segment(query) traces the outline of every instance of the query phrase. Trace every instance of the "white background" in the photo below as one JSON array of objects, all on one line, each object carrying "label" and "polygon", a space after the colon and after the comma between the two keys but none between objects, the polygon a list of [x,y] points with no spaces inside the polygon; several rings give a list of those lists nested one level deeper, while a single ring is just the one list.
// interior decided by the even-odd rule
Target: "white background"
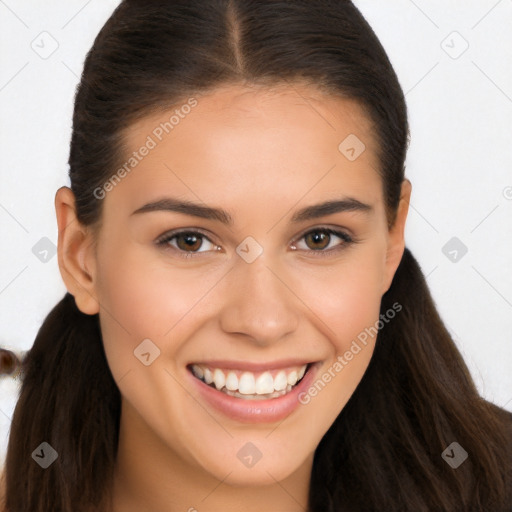
[{"label": "white background", "polygon": [[[386,0],[359,0],[355,2],[384,45],[406,94],[412,138],[407,160],[406,175],[412,182],[413,190],[406,232],[406,243],[421,264],[442,317],[460,349],[483,397],[512,411],[512,30],[512,0]],[[45,316],[65,292],[55,256],[43,264],[31,250],[43,236],[57,244],[54,196],[59,186],[68,185],[67,168],[74,92],[87,50],[119,0],[63,0],[43,3],[35,0],[1,0],[0,5],[1,62],[0,71],[1,144],[0,189],[0,346],[22,351],[29,349]],[[0,378],[0,463],[4,460],[9,428],[18,390],[16,380]],[[441,250],[453,236],[457,237],[469,251],[453,263]],[[43,60],[31,46],[49,49],[58,43],[57,51]]]}]

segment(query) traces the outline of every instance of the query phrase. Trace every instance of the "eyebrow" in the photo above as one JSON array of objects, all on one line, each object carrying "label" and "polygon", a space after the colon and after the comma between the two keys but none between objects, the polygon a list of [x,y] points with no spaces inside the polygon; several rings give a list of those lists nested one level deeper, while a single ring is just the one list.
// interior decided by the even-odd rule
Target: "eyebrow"
[{"label": "eyebrow", "polygon": [[[206,219],[219,221],[224,224],[232,226],[233,222],[233,218],[228,212],[220,208],[213,208],[189,201],[168,197],[152,202],[148,203],[134,211],[131,215],[159,211],[170,211]],[[311,220],[341,212],[358,212],[366,214],[370,214],[374,211],[373,207],[354,198],[348,197],[336,200],[331,200],[314,205],[308,206],[296,212],[291,219],[291,223],[296,223]]]}]

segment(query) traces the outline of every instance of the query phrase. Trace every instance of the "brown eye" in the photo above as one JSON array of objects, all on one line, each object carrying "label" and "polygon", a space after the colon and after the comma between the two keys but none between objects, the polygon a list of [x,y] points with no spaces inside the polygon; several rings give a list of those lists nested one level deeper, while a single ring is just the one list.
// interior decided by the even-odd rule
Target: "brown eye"
[{"label": "brown eye", "polygon": [[177,255],[185,257],[191,257],[205,253],[218,251],[219,249],[206,235],[199,231],[184,231],[176,231],[167,233],[163,235],[156,240],[156,244],[159,246],[176,252]]},{"label": "brown eye", "polygon": [[306,234],[304,238],[308,247],[313,250],[324,249],[329,245],[330,239],[330,234],[325,231],[313,231]]},{"label": "brown eye", "polygon": [[193,233],[183,233],[174,236],[175,240],[176,238],[178,248],[185,251],[191,250],[193,252],[197,251],[201,247],[202,243],[202,236],[197,236]]},{"label": "brown eye", "polygon": [[[305,247],[299,247],[299,244],[294,244],[295,249],[299,248],[308,252],[315,252],[317,256],[320,256],[332,254],[336,251],[341,250],[358,241],[345,232],[336,230],[329,228],[316,228],[302,235],[299,240],[304,243]],[[338,243],[330,243],[338,241]]]}]

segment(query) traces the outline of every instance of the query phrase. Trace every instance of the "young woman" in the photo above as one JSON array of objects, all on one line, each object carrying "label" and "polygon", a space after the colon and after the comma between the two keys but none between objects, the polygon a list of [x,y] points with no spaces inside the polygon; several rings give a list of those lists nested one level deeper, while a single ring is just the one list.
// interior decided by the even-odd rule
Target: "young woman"
[{"label": "young woman", "polygon": [[22,365],[22,388],[12,422],[5,468],[5,510],[11,512],[252,511],[289,512],[389,511],[511,511],[512,495],[512,415],[480,397],[463,360],[437,312],[418,263],[405,245],[404,231],[412,185],[403,175],[409,133],[404,95],[385,52],[369,25],[350,1],[157,1],[123,0],[100,32],[87,56],[75,103],[70,158],[71,188],[59,188],[55,202],[59,230],[58,261],[68,292],[48,315]]}]

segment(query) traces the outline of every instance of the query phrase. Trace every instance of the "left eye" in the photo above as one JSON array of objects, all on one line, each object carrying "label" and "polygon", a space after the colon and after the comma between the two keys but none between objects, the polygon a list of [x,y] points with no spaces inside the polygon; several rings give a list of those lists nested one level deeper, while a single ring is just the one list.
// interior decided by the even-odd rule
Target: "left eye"
[{"label": "left eye", "polygon": [[[305,239],[306,243],[319,244],[319,246],[311,248],[309,246],[304,250],[311,251],[329,252],[334,247],[329,247],[333,240],[333,236],[342,240],[344,243],[337,244],[337,248],[340,248],[353,242],[353,239],[346,233],[328,228],[318,228],[309,231],[300,237],[298,240]],[[296,247],[295,243],[293,247]]]},{"label": "left eye", "polygon": [[[182,231],[180,232],[168,233],[156,240],[157,245],[162,246],[170,246],[179,251],[180,256],[189,257],[196,253],[206,252],[214,250],[220,247],[215,244],[203,233],[196,231]],[[304,239],[307,247],[301,249],[307,252],[326,253],[331,251],[340,249],[355,242],[347,233],[327,228],[316,228],[303,234],[298,240]],[[201,251],[198,249],[203,248],[204,239],[212,246]],[[339,239],[343,242],[336,244],[333,248],[330,244],[334,241],[334,237]],[[294,241],[292,248],[297,249],[298,244]]]}]

